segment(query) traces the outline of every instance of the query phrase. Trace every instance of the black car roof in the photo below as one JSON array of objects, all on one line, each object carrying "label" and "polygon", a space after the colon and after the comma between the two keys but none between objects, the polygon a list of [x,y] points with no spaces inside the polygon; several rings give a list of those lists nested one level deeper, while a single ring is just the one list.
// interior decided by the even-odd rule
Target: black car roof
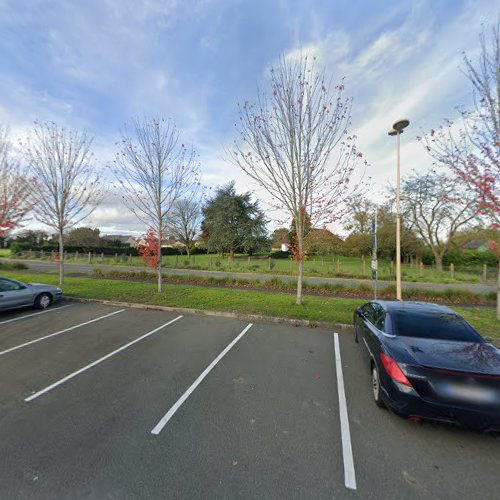
[{"label": "black car roof", "polygon": [[426,312],[433,313],[445,313],[459,315],[447,306],[432,303],[413,301],[388,301],[378,300],[376,301],[371,301],[379,304],[388,312],[406,311],[407,312],[418,312],[422,313]]}]

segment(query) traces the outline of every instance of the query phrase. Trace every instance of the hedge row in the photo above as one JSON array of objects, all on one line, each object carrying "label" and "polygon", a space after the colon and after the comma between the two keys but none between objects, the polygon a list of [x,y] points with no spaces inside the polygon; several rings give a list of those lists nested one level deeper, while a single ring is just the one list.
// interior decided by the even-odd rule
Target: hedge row
[{"label": "hedge row", "polygon": [[[140,256],[138,250],[134,247],[130,247],[126,246],[122,247],[102,246],[85,246],[65,245],[64,250],[69,253],[75,253],[77,252],[83,254],[88,253],[99,254],[103,254],[107,256],[122,255]],[[33,251],[34,252],[44,252],[49,253],[53,251],[58,251],[58,245],[47,245],[37,246],[30,243],[18,242],[13,242],[10,246],[10,251],[13,256],[21,252]],[[179,250],[180,249],[167,247],[161,249],[162,256],[175,255],[181,255],[184,253]],[[192,253],[193,254],[207,253],[203,250],[199,249],[195,249]]]},{"label": "hedge row", "polygon": [[[98,246],[80,246],[66,245],[64,248],[65,252],[72,253],[87,253],[89,252],[97,254],[112,255],[116,254],[123,255],[123,254],[127,255],[131,254],[135,256],[139,254],[136,248],[132,247],[120,247]],[[35,252],[44,252],[49,253],[53,251],[58,251],[58,245],[48,245],[36,246],[29,243],[23,243],[13,242],[10,246],[10,250],[12,255],[22,252],[32,251]]]},{"label": "hedge row", "polygon": [[[493,252],[488,251],[466,250],[453,250],[444,255],[443,262],[444,266],[449,266],[452,262],[455,267],[481,267],[484,263],[490,267],[497,267],[499,259]],[[426,252],[422,257],[422,261],[424,265],[432,265],[436,262],[431,252]]]}]

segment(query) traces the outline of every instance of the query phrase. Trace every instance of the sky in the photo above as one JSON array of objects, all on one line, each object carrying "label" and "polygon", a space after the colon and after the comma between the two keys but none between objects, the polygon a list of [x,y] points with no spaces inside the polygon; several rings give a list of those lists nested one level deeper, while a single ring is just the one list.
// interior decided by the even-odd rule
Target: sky
[{"label": "sky", "polygon": [[[463,50],[473,59],[479,48],[478,37],[482,24],[492,25],[500,11],[492,0],[287,0],[0,0],[0,124],[10,126],[13,137],[26,137],[34,120],[48,120],[87,131],[95,136],[94,147],[98,165],[106,176],[122,129],[135,116],[161,116],[172,119],[179,129],[182,141],[193,146],[199,154],[203,184],[214,187],[234,178],[238,192],[256,189],[243,172],[227,161],[225,150],[237,137],[238,102],[255,101],[258,87],[265,91],[270,68],[282,57],[301,53],[317,56],[317,64],[336,82],[345,77],[346,94],[354,98],[351,129],[358,137],[357,144],[369,164],[364,182],[369,184],[369,197],[380,200],[387,185],[395,183],[395,140],[386,134],[394,121],[405,116],[411,123],[402,138],[401,160],[402,174],[431,167],[432,161],[415,138],[447,118],[456,116],[455,105],[471,106],[471,89],[461,70]],[[99,227],[104,234],[124,234],[145,229],[122,205],[112,188],[102,204],[84,224]]]}]

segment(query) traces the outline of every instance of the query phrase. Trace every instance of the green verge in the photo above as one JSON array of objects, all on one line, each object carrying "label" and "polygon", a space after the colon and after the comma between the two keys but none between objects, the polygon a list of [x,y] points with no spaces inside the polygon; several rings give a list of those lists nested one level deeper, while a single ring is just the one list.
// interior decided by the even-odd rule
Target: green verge
[{"label": "green verge", "polygon": [[[187,286],[181,285],[164,285],[164,291],[160,294],[156,292],[156,285],[151,283],[125,282],[113,280],[67,277],[62,287],[65,295],[91,299],[119,301],[157,305],[272,316],[295,319],[303,319],[351,324],[354,309],[365,302],[365,299],[305,296],[303,306],[295,306],[293,295],[260,291]],[[499,327],[500,323],[496,320],[494,308],[471,308],[453,307],[477,328],[479,332],[488,337],[500,337]],[[42,280],[48,284],[58,284],[57,276],[47,274],[42,277],[38,274],[3,272],[3,275],[26,282],[36,282]]]}]

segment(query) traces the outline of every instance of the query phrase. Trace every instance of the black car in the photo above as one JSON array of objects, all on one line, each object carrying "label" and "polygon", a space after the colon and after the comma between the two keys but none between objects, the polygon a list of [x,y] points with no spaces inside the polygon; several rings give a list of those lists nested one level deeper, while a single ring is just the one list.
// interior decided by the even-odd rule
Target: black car
[{"label": "black car", "polygon": [[415,420],[423,419],[446,422],[480,430],[500,432],[500,350],[487,341],[467,322],[458,314],[447,307],[430,303],[387,301],[372,301],[356,309],[353,320],[355,341],[360,343],[368,365],[371,369],[373,395],[376,405],[388,408],[398,415]]}]

